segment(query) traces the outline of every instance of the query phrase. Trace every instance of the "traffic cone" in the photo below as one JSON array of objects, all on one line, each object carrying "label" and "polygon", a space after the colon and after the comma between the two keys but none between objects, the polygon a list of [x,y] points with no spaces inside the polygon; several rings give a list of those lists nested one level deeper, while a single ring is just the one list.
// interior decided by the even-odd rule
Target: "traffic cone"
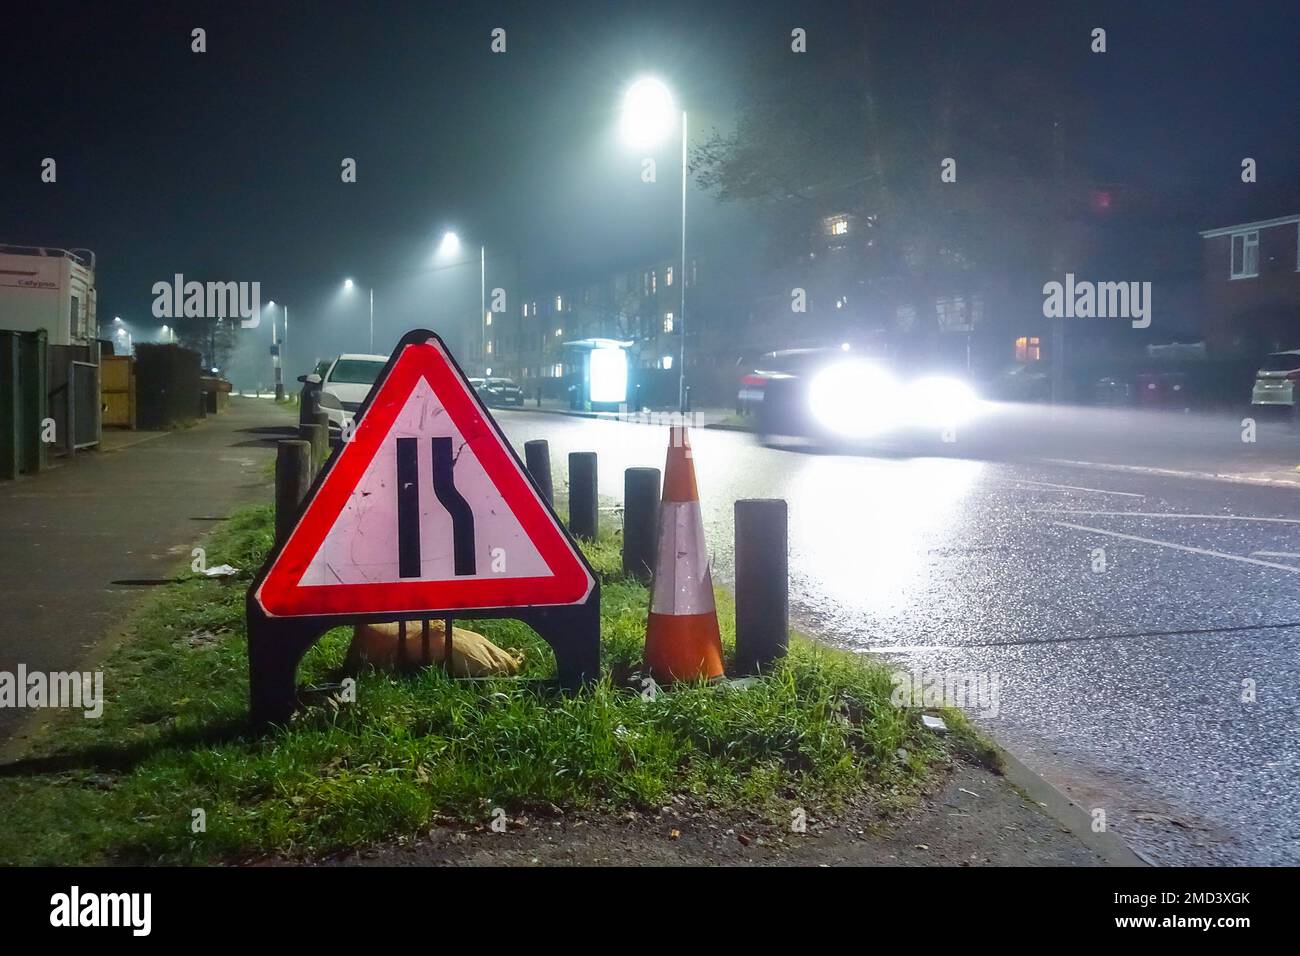
[{"label": "traffic cone", "polygon": [[673,425],[670,432],[660,512],[658,543],[646,637],[645,661],[650,674],[661,683],[723,676],[722,651],[695,473],[691,457],[687,428]]}]

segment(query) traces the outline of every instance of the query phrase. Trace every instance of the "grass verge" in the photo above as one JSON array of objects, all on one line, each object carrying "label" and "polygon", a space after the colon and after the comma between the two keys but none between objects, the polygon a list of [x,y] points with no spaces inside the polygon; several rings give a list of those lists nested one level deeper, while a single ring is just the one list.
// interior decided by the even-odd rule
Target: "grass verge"
[{"label": "grass verge", "polygon": [[[106,705],[98,721],[64,713],[41,729],[27,757],[0,769],[2,863],[189,863],[247,860],[270,854],[306,858],[420,833],[436,822],[485,821],[495,806],[512,812],[540,805],[594,811],[656,808],[675,795],[716,810],[785,819],[791,806],[832,808],[867,794],[885,808],[907,802],[955,749],[987,762],[990,752],[957,713],[945,714],[953,734],[944,741],[921,728],[916,714],[890,705],[891,681],[886,665],[830,650],[795,636],[788,660],[750,689],[687,685],[647,701],[631,681],[641,659],[648,594],[644,587],[620,575],[618,537],[609,534],[585,549],[602,579],[603,681],[570,698],[527,680],[455,681],[435,669],[407,678],[367,671],[359,677],[355,705],[324,694],[287,727],[259,736],[246,727],[247,662],[243,625],[243,590],[272,543],[272,509],[262,506],[237,513],[207,543],[208,562],[246,569],[233,584],[197,578],[170,585],[135,616],[129,638],[104,664]],[[524,678],[547,677],[554,667],[549,647],[524,625],[509,621],[462,622],[525,656]],[[351,632],[339,628],[324,637],[303,662],[299,680],[318,685],[336,681]],[[727,596],[720,593],[720,618],[729,659],[735,626]],[[199,810],[207,829],[195,833]]]}]

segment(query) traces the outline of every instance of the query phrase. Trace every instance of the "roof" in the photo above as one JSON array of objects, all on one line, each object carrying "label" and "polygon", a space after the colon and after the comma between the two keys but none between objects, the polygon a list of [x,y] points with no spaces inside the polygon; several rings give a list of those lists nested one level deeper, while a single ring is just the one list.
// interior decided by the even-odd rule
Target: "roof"
[{"label": "roof", "polygon": [[1300,223],[1300,214],[1271,219],[1249,222],[1202,231],[1198,234],[1203,238],[1213,238],[1249,230],[1254,230]]},{"label": "roof", "polygon": [[382,355],[358,353],[343,353],[338,356],[338,360],[365,360],[385,363],[389,360],[389,355]]}]

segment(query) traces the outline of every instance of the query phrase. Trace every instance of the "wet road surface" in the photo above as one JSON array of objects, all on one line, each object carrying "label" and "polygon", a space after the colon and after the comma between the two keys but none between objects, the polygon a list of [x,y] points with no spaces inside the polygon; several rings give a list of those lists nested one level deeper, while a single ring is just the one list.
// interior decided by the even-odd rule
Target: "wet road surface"
[{"label": "wet road surface", "polygon": [[[1082,806],[1105,812],[1106,825],[1157,863],[1300,863],[1300,489],[1026,462],[1013,441],[981,448],[982,458],[826,454],[762,446],[747,434],[696,428],[691,435],[706,527],[718,581],[729,582],[732,568],[733,501],[743,497],[784,497],[790,508],[791,607],[796,626],[835,646],[879,653],[921,676],[969,674],[984,678],[985,697],[966,709],[974,719]],[[500,412],[497,417],[513,442],[548,438],[557,489],[565,485],[568,451],[598,451],[601,496],[621,500],[624,467],[664,464],[666,427],[530,413]],[[1182,466],[1197,459],[1195,448],[1171,439]],[[1268,435],[1281,442],[1292,432],[1280,426]],[[1159,465],[1145,443],[1143,464]],[[1086,442],[1071,457],[1089,458]]]}]

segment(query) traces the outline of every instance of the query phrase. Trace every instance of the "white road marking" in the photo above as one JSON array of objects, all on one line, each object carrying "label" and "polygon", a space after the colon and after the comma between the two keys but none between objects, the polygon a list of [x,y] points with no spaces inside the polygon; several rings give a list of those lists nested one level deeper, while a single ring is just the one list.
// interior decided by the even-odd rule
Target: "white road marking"
[{"label": "white road marking", "polygon": [[1300,559],[1300,553],[1281,552],[1271,551],[1258,551],[1252,552],[1252,556],[1272,557],[1285,558]]},{"label": "white road marking", "polygon": [[1210,556],[1282,570],[1292,573],[1300,573],[1300,567],[1259,560],[1255,558],[1229,554],[1212,550],[1198,548],[1161,540],[1148,538],[1065,522],[1056,521],[1052,524],[1073,529],[1182,551],[1206,556]]},{"label": "white road marking", "polygon": [[1113,491],[1076,486],[1024,479],[1009,479],[1015,482],[1025,484],[1037,485],[1061,489],[1087,492],[1091,493],[1139,498],[1145,498],[1142,494]]},{"label": "white road marking", "polygon": [[1192,471],[1119,464],[1053,459],[1036,459],[1044,464],[1056,465],[1143,474],[1154,474],[1201,480],[1212,480],[1273,486],[1296,487],[1300,484],[1300,480],[1264,475]]},{"label": "white road marking", "polygon": [[1092,516],[1104,516],[1165,518],[1243,521],[1300,524],[1300,519],[1187,513],[1156,513],[1129,511],[1122,512],[1044,508],[1032,510],[1038,513],[1070,514]]}]

